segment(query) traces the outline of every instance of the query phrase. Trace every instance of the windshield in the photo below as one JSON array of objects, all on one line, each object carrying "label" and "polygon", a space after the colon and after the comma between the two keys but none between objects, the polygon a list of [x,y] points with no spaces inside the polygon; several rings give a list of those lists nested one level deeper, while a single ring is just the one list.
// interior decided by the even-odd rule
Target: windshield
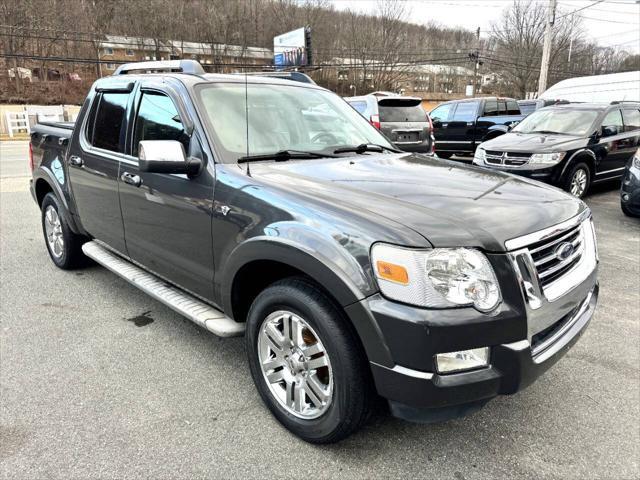
[{"label": "windshield", "polygon": [[554,133],[580,135],[585,135],[589,133],[600,112],[596,110],[574,110],[553,108],[538,110],[532,113],[520,122],[512,131],[522,133],[534,133],[538,132],[547,133]]},{"label": "windshield", "polygon": [[225,163],[232,163],[245,156],[272,154],[284,150],[330,153],[337,147],[367,144],[376,144],[392,148],[391,144],[355,110],[341,98],[330,92],[313,88],[286,85],[230,83],[226,84],[219,83],[200,86],[197,91],[206,116],[208,127],[223,155]]}]

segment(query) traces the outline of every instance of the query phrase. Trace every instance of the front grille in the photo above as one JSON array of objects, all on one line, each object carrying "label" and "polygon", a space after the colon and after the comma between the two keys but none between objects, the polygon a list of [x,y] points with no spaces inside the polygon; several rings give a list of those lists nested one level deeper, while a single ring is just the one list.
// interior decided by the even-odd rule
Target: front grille
[{"label": "front grille", "polygon": [[[557,280],[572,269],[580,260],[584,250],[584,240],[581,225],[578,225],[539,242],[529,245],[529,252],[534,262],[540,281],[540,286],[543,288]],[[569,254],[565,251],[566,256],[561,255],[559,251],[563,245],[566,248],[567,243],[573,247]]]},{"label": "front grille", "polygon": [[485,153],[485,162],[488,164],[494,165],[518,167],[527,164],[532,154],[530,153],[514,153],[488,150]]}]

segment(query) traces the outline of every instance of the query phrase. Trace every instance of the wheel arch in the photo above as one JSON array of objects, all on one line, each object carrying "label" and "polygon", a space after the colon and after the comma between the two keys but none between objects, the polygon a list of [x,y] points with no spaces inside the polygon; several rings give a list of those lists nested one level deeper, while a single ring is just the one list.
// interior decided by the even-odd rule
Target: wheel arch
[{"label": "wheel arch", "polygon": [[226,314],[238,322],[245,321],[251,303],[264,288],[278,280],[292,276],[300,276],[306,278],[332,299],[354,328],[369,360],[380,364],[393,365],[391,357],[379,327],[373,317],[360,301],[373,293],[361,287],[358,282],[328,263],[324,263],[317,256],[317,252],[312,253],[305,251],[300,247],[278,240],[252,240],[239,245],[230,257],[221,284],[222,305]]},{"label": "wheel arch", "polygon": [[48,168],[40,167],[33,173],[33,188],[35,199],[40,209],[43,200],[47,193],[53,193],[64,209],[64,213],[70,228],[75,234],[81,234],[82,230],[79,228],[75,218],[70,209],[67,197],[52,172]]},{"label": "wheel arch", "polygon": [[591,150],[584,148],[586,149],[581,149],[575,152],[569,157],[565,163],[563,168],[559,176],[560,182],[564,177],[564,176],[571,166],[575,165],[578,162],[582,162],[586,163],[589,168],[590,172],[590,180],[592,181],[595,176],[597,163],[595,155]]},{"label": "wheel arch", "polygon": [[488,128],[487,133],[483,136],[482,142],[490,140],[509,132],[509,127],[505,125],[494,125]]}]

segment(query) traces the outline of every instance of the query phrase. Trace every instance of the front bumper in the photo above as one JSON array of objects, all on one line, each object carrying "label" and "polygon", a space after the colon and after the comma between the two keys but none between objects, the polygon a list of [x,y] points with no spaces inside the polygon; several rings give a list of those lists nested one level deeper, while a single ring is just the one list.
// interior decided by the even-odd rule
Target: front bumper
[{"label": "front bumper", "polygon": [[379,394],[390,401],[395,414],[410,420],[415,420],[428,416],[433,412],[424,412],[423,409],[440,409],[466,404],[477,404],[502,394],[512,394],[526,387],[553,365],[573,346],[585,330],[594,313],[597,302],[599,288],[597,283],[576,310],[555,324],[555,329],[547,332],[544,340],[524,340],[492,346],[491,365],[486,368],[468,372],[444,375],[428,372],[423,372],[399,366],[393,368],[372,364],[373,374]]},{"label": "front bumper", "polygon": [[[362,301],[375,324],[388,354],[372,357],[368,348],[372,373],[378,393],[389,400],[394,414],[403,418],[418,420],[428,417],[442,419],[442,414],[432,415],[437,410],[448,409],[451,415],[460,415],[468,405],[476,406],[498,395],[514,393],[526,387],[551,366],[577,341],[594,314],[599,290],[597,282],[598,258],[589,211],[585,211],[561,224],[505,242],[509,252],[505,254],[486,254],[496,273],[502,294],[502,303],[491,313],[482,313],[470,307],[450,309],[427,309],[414,307],[387,300],[378,293]],[[534,263],[530,248],[551,248],[570,234],[573,241],[581,253],[562,275],[542,283],[539,277],[560,268],[561,263],[540,272]],[[491,350],[490,365],[484,368],[460,373],[437,374],[434,358],[436,354],[472,349],[488,346]]]}]

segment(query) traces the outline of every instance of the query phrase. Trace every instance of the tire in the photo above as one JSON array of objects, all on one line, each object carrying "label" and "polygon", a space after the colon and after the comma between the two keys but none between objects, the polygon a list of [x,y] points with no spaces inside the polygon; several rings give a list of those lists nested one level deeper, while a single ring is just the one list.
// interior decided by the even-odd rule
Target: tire
[{"label": "tire", "polygon": [[[245,344],[252,376],[259,393],[267,407],[283,426],[302,439],[311,443],[324,444],[337,442],[360,428],[368,419],[376,399],[366,358],[355,333],[342,313],[332,300],[309,281],[301,277],[292,277],[274,283],[259,294],[251,306],[246,327]],[[300,339],[303,349],[291,348],[291,337]],[[273,369],[261,366],[266,361],[279,366]],[[284,325],[289,325],[288,332],[303,332],[298,335],[288,335]],[[275,355],[277,342],[284,347]],[[314,370],[309,361],[321,366]],[[287,406],[287,392],[291,393]],[[267,374],[273,380],[268,383]],[[304,388],[299,390],[293,384]],[[301,383],[294,384],[293,379]],[[316,403],[311,398],[315,395]],[[295,399],[302,399],[298,404]]]},{"label": "tire", "polygon": [[[579,198],[583,198],[589,189],[591,181],[591,172],[589,166],[583,162],[578,162],[572,166],[566,174],[562,181],[561,187],[566,191]],[[580,184],[580,186],[574,186],[574,180]]]},{"label": "tire", "polygon": [[436,155],[440,158],[445,159],[449,159],[454,155],[453,152],[437,152],[436,150]]},{"label": "tire", "polygon": [[640,216],[636,214],[629,209],[625,204],[621,202],[621,209],[623,213],[627,216],[637,218]]},{"label": "tire", "polygon": [[83,265],[86,258],[81,249],[82,245],[86,240],[85,236],[78,235],[72,232],[68,224],[67,217],[67,213],[60,204],[56,196],[52,193],[48,193],[43,199],[41,207],[41,222],[46,246],[51,259],[56,266],[62,269],[72,269]]}]

